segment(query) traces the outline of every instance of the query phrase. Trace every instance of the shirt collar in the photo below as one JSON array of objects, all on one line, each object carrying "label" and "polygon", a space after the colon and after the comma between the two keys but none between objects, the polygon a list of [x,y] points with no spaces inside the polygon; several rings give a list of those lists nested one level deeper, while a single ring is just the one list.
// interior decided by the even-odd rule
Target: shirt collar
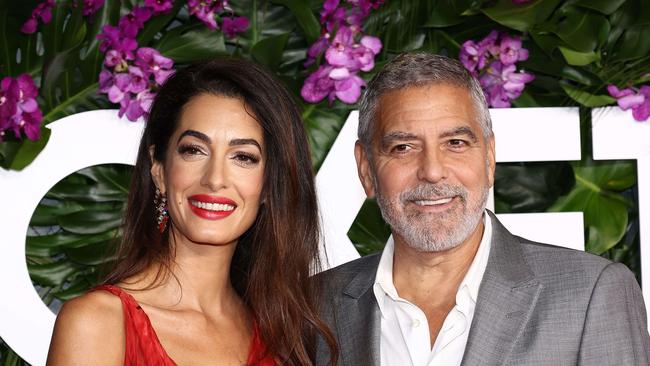
[{"label": "shirt collar", "polygon": [[398,301],[399,297],[393,281],[393,273],[394,241],[391,234],[383,250],[378,267],[373,288],[374,293],[378,303],[381,313],[385,315],[384,310],[385,308],[384,301],[387,301],[386,296],[387,296],[394,301]]},{"label": "shirt collar", "polygon": [[486,213],[483,214],[484,229],[482,238],[473,260],[466,274],[459,287],[459,292],[465,285],[469,291],[469,294],[473,302],[476,303],[479,289],[487,264],[491,245],[492,231],[492,225],[490,216]]},{"label": "shirt collar", "polygon": [[[484,212],[483,216],[484,228],[483,235],[479,247],[471,264],[466,274],[459,287],[456,298],[457,304],[461,293],[467,291],[473,303],[476,303],[479,289],[482,278],[486,268],[490,250],[492,234],[492,225],[490,216]],[[399,296],[393,282],[393,271],[394,241],[392,235],[388,240],[383,250],[377,270],[373,290],[382,315],[384,315],[384,302],[388,300],[386,296],[394,301],[402,300]]]}]

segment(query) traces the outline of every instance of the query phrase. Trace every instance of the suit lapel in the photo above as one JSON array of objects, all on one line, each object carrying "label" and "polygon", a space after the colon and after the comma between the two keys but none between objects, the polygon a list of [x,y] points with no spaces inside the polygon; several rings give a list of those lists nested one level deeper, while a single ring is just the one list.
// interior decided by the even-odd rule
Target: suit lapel
[{"label": "suit lapel", "polygon": [[363,270],[350,282],[336,302],[336,323],[341,354],[343,358],[341,364],[353,366],[359,365],[380,366],[380,351],[379,347],[381,326],[379,309],[372,289],[380,256],[376,255],[368,262],[368,266]]},{"label": "suit lapel", "polygon": [[501,365],[510,353],[516,341],[521,334],[526,323],[530,318],[542,288],[527,264],[518,240],[504,228],[494,215],[490,213],[493,227],[493,233],[488,264],[481,283],[474,315],[462,364],[466,366],[479,364],[484,365]]}]

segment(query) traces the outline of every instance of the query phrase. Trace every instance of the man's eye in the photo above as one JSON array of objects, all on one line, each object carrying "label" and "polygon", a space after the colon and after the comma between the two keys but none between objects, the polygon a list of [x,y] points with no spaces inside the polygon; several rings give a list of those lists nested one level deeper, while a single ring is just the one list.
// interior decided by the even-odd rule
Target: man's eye
[{"label": "man's eye", "polygon": [[412,148],[410,145],[406,144],[398,144],[400,145],[396,145],[390,150],[395,153],[405,153],[411,150]]},{"label": "man's eye", "polygon": [[468,147],[469,145],[466,141],[459,139],[452,139],[448,141],[448,145],[453,148],[455,149],[464,148]]}]

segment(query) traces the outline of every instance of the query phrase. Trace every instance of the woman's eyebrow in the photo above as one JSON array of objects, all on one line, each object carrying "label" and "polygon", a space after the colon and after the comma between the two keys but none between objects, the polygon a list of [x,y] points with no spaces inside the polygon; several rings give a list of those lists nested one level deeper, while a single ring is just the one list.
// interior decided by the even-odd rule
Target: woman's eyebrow
[{"label": "woman's eyebrow", "polygon": [[194,130],[189,129],[185,131],[178,137],[177,144],[183,137],[187,136],[191,136],[199,139],[203,141],[208,144],[212,142],[210,138],[205,134],[201,132]]},{"label": "woman's eyebrow", "polygon": [[260,145],[257,140],[250,138],[241,138],[237,139],[233,139],[229,142],[229,146],[248,145],[253,145],[257,147],[261,152],[261,145]]}]

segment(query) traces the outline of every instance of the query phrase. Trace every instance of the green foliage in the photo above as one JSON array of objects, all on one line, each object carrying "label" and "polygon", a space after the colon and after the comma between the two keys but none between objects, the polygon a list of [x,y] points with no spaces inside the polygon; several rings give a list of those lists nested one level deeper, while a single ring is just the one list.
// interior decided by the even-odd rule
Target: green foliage
[{"label": "green foliage", "polygon": [[384,222],[377,204],[374,199],[367,199],[361,208],[353,224],[348,233],[348,236],[362,256],[382,250],[387,240],[391,234],[389,226]]},{"label": "green foliage", "polygon": [[497,164],[495,175],[495,204],[497,212],[542,212],[549,208],[561,195],[566,194],[571,190],[575,182],[571,165],[565,162],[553,162],[549,163],[505,163]]},{"label": "green foliage", "polygon": [[55,185],[46,195],[35,211],[32,217],[32,234],[28,235],[26,248],[28,269],[33,282],[46,292],[44,302],[48,304],[55,299],[63,301],[82,293],[95,283],[102,264],[111,259],[111,248],[118,236],[118,228],[122,220],[123,207],[127,198],[131,167],[118,165],[88,167],[67,177]]},{"label": "green foliage", "polygon": [[597,163],[586,161],[586,162],[574,164],[574,170],[576,186],[569,194],[559,199],[549,210],[554,211],[584,211],[584,218],[587,229],[587,236],[586,249],[592,253],[601,254],[615,246],[624,236],[628,223],[628,209],[633,203],[618,193],[630,188],[636,183],[635,176],[635,165],[630,162],[601,162]]}]

